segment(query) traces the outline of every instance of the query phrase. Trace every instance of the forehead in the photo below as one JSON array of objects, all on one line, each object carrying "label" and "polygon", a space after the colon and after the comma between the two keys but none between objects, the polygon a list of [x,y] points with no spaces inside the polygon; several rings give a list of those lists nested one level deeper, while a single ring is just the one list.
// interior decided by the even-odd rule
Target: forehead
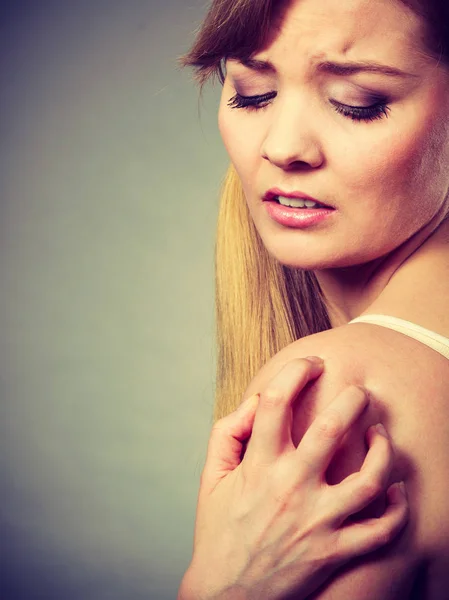
[{"label": "forehead", "polygon": [[286,59],[314,62],[314,60],[330,56],[343,57],[347,59],[384,60],[386,64],[394,62],[398,68],[418,68],[418,63],[427,64],[430,59],[425,55],[422,42],[425,25],[422,19],[401,2],[397,0],[292,0],[288,2],[283,2],[274,21],[271,33],[264,48],[255,54],[258,58],[269,53],[274,60],[275,56]]}]

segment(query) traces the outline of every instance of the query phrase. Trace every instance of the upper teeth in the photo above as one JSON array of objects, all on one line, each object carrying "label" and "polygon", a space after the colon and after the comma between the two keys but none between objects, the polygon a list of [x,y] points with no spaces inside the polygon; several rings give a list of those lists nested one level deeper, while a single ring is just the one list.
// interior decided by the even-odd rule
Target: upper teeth
[{"label": "upper teeth", "polygon": [[310,200],[298,199],[289,198],[281,196],[277,196],[277,199],[281,205],[297,208],[312,208],[318,206],[316,202]]}]

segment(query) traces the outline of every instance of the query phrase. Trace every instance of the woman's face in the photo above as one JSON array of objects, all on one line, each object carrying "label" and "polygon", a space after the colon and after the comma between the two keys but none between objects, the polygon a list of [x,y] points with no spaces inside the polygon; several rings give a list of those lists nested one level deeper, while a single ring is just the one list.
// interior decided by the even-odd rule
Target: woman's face
[{"label": "woman's face", "polygon": [[[391,251],[446,210],[445,198],[449,188],[449,87],[447,71],[426,56],[420,45],[423,22],[400,2],[385,0],[292,0],[266,46],[247,64],[229,59],[219,113],[219,125],[224,144],[240,177],[254,223],[268,251],[283,264],[310,269],[340,267],[365,263]],[[326,63],[373,62],[408,73],[400,76],[365,69],[342,73]],[[330,208],[284,207],[292,198],[277,198],[283,194],[297,198],[307,194]]]}]

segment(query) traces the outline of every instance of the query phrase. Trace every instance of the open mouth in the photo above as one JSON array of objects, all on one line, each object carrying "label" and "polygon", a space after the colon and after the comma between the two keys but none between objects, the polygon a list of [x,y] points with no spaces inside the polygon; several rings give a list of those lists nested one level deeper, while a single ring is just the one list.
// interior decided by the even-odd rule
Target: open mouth
[{"label": "open mouth", "polygon": [[335,208],[315,200],[310,197],[301,197],[303,193],[298,193],[294,195],[286,196],[280,194],[278,190],[272,190],[266,194],[264,198],[265,206],[268,214],[274,221],[287,228],[302,229],[313,228],[318,225],[327,221],[335,211]]},{"label": "open mouth", "polygon": [[334,210],[333,208],[320,202],[314,200],[298,198],[294,198],[282,196],[273,196],[267,199],[274,202],[286,207],[298,209],[319,209]]},{"label": "open mouth", "polygon": [[275,201],[283,206],[294,208],[307,209],[329,209],[332,208],[319,202],[310,200],[295,198],[291,198],[280,196],[274,196],[271,200]]},{"label": "open mouth", "polygon": [[278,188],[273,188],[264,195],[263,200],[266,201],[275,203],[287,208],[306,210],[334,210],[334,207],[317,200],[316,199],[301,191],[290,192],[286,192]]}]

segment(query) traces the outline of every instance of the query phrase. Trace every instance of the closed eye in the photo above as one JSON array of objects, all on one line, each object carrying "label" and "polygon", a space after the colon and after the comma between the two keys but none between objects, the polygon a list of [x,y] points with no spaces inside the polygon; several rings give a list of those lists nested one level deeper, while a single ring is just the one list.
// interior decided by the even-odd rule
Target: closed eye
[{"label": "closed eye", "polygon": [[[387,111],[391,110],[384,100],[367,107],[363,107],[341,104],[331,98],[330,103],[338,113],[355,121],[370,121],[389,116]],[[229,100],[228,105],[232,108],[251,110],[259,110],[268,106],[273,99],[277,96],[277,92],[273,91],[265,94],[260,95],[244,96],[237,93]]]},{"label": "closed eye", "polygon": [[252,108],[259,109],[265,106],[273,99],[277,96],[277,92],[273,91],[262,95],[244,96],[238,93],[237,93],[229,100],[228,105],[232,108]]},{"label": "closed eye", "polygon": [[378,102],[368,107],[360,107],[347,105],[339,103],[331,99],[330,102],[338,113],[343,115],[356,121],[370,121],[383,118],[384,116],[388,118],[388,112],[392,109],[384,102]]}]

